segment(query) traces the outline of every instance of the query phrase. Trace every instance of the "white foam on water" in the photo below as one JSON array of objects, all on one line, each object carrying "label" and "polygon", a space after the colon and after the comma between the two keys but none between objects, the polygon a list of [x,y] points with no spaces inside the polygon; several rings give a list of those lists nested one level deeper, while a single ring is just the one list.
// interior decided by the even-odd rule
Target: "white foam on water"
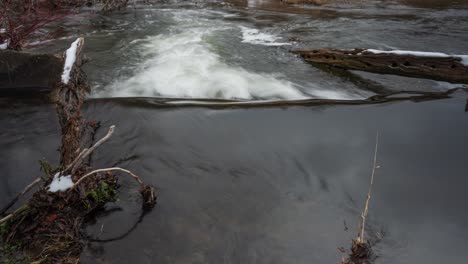
[{"label": "white foam on water", "polygon": [[282,38],[275,35],[263,32],[261,32],[257,29],[254,29],[241,26],[240,28],[242,33],[242,38],[243,38],[242,42],[247,43],[259,45],[272,46],[276,46],[291,45],[291,43],[286,43],[276,42],[281,39],[283,39]]},{"label": "white foam on water", "polygon": [[145,62],[135,75],[126,80],[112,84],[101,96],[109,95],[116,97],[147,96],[198,98],[247,99],[262,98],[295,99],[307,98],[296,85],[289,81],[280,79],[273,75],[253,73],[239,67],[228,65],[222,61],[218,55],[210,50],[208,45],[202,40],[211,31],[194,28],[175,34],[164,34],[148,38],[142,48],[141,53],[146,54],[155,54],[152,58]]},{"label": "white foam on water", "polygon": [[[215,52],[207,40],[218,31],[238,28],[238,26],[220,22],[214,25],[212,20],[205,20],[198,14],[176,11],[172,16],[179,24],[171,28],[172,32],[137,40],[130,41],[127,47],[135,50],[143,58],[147,58],[134,70],[135,74],[125,79],[118,80],[93,95],[99,97],[156,97],[179,98],[206,98],[256,100],[293,100],[310,98],[351,99],[356,97],[344,92],[321,90],[310,85],[306,88],[287,80],[280,74],[272,74],[252,72],[235,65],[229,65]],[[252,29],[244,28],[243,32],[253,32],[256,40],[272,44],[278,39],[272,35],[263,35]],[[254,37],[249,40],[255,42]],[[303,91],[307,91],[306,95]]]}]

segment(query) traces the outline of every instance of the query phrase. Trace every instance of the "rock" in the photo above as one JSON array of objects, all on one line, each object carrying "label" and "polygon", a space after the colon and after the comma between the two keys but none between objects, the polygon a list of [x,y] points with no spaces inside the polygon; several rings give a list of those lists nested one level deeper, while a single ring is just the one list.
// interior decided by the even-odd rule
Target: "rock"
[{"label": "rock", "polygon": [[290,4],[306,4],[319,5],[323,5],[328,3],[330,1],[326,0],[282,0],[283,3]]},{"label": "rock", "polygon": [[19,91],[24,90],[32,91],[36,90],[41,91],[48,90],[52,90],[55,83],[59,82],[63,69],[63,59],[59,56],[48,54],[34,54],[7,50],[0,52],[0,94],[7,90],[15,90]]},{"label": "rock", "polygon": [[307,61],[323,65],[327,65],[341,69],[350,70],[355,70],[383,74],[388,74],[409,77],[422,78],[459,84],[468,84],[468,66],[463,63],[462,59],[456,55],[451,56],[449,55],[442,56],[438,55],[431,56],[427,56],[412,54],[401,54],[388,52],[374,53],[364,49],[344,50],[322,49],[314,50],[297,50],[292,52],[300,55]]}]

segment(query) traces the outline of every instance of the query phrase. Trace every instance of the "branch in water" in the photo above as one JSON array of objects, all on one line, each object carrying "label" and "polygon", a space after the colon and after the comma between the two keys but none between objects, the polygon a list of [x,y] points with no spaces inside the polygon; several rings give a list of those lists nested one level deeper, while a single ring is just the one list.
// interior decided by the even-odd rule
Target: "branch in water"
[{"label": "branch in water", "polygon": [[117,171],[121,171],[126,173],[136,180],[140,185],[141,187],[139,191],[142,196],[144,200],[143,207],[146,208],[152,208],[156,204],[157,194],[155,188],[149,185],[145,185],[141,179],[136,175],[130,171],[119,167],[112,167],[110,168],[98,169],[90,172],[82,176],[69,190],[70,191],[71,191],[77,187],[82,181],[88,177],[98,173],[101,172]]},{"label": "branch in water", "polygon": [[42,178],[40,177],[37,178],[27,186],[26,186],[24,190],[19,194],[7,205],[0,211],[0,216],[2,215],[12,206],[23,196],[28,192],[35,186],[40,182],[41,182]]},{"label": "branch in water", "polygon": [[100,172],[117,171],[121,171],[125,172],[135,179],[143,188],[144,186],[144,184],[139,177],[130,171],[122,168],[117,167],[113,167],[111,168],[106,168],[94,170],[84,175],[69,189],[70,191],[77,187],[83,180],[92,175]]},{"label": "branch in water", "polygon": [[377,167],[376,163],[377,161],[378,146],[379,140],[379,132],[377,132],[376,137],[375,149],[374,154],[373,166],[370,184],[365,205],[364,211],[361,215],[361,219],[360,236],[359,234],[356,242],[361,243],[365,242],[364,238],[365,224],[368,212],[369,203],[371,198],[372,188],[374,179],[375,171]]},{"label": "branch in water", "polygon": [[69,171],[71,168],[71,173],[73,174],[76,170],[80,166],[82,161],[87,158],[90,154],[111,137],[114,132],[115,128],[115,125],[111,125],[113,126],[110,126],[108,131],[106,135],[96,143],[90,148],[89,149],[85,148],[77,157],[64,171],[65,172]]}]

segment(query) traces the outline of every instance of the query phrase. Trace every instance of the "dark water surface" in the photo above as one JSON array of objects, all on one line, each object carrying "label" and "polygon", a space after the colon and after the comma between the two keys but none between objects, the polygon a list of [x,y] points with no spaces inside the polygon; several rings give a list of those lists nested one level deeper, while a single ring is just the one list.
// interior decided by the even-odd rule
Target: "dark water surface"
[{"label": "dark water surface", "polygon": [[[358,216],[363,205],[369,182],[376,130],[381,132],[378,168],[370,210],[368,238],[380,240],[375,247],[379,257],[376,263],[456,263],[468,257],[465,249],[468,244],[468,213],[466,209],[468,174],[468,140],[468,114],[465,110],[467,94],[460,91],[451,99],[420,103],[409,102],[363,106],[293,107],[262,109],[211,110],[204,108],[158,108],[143,104],[139,107],[109,99],[88,101],[84,113],[89,118],[102,121],[103,128],[115,123],[117,129],[113,138],[95,153],[94,167],[105,167],[123,158],[130,158],[121,165],[132,170],[147,182],[160,187],[160,202],[129,234],[125,234],[138,220],[140,215],[137,188],[133,182],[123,179],[119,202],[107,207],[122,209],[99,219],[86,230],[90,236],[105,240],[120,237],[117,241],[89,244],[81,258],[87,263],[338,263],[342,255],[336,247],[348,247],[356,229]],[[39,173],[37,160],[43,157],[57,163],[59,138],[57,122],[51,106],[39,104],[13,103],[9,100],[1,100],[0,166],[4,175],[0,179],[0,201],[7,202]]]}]

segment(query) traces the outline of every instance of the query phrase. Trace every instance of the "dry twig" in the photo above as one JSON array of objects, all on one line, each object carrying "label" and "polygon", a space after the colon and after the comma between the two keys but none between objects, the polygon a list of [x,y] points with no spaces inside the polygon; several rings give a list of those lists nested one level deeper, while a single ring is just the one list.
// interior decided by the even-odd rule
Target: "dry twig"
[{"label": "dry twig", "polygon": [[106,135],[96,143],[90,148],[89,149],[85,148],[77,157],[64,171],[65,172],[69,171],[71,168],[71,173],[73,174],[76,170],[80,166],[82,161],[87,158],[90,154],[111,137],[115,129],[115,125],[111,125],[113,126],[110,126],[108,131]]},{"label": "dry twig", "polygon": [[130,171],[119,167],[114,167],[110,168],[106,168],[94,170],[84,175],[69,189],[70,191],[77,187],[83,180],[92,175],[100,172],[117,171],[121,171],[125,172],[135,179],[142,187],[146,186],[144,184],[139,177]]},{"label": "dry twig", "polygon": [[0,211],[0,216],[2,215],[12,206],[23,196],[28,192],[36,185],[40,182],[41,182],[42,178],[40,177],[37,178],[27,186],[25,187],[23,191],[19,194],[7,205]]},{"label": "dry twig", "polygon": [[6,222],[15,216],[19,213],[23,211],[27,208],[27,204],[24,204],[24,205],[20,207],[13,212],[9,214],[1,219],[0,220],[0,225]]},{"label": "dry twig", "polygon": [[364,234],[366,218],[368,213],[368,209],[371,196],[372,188],[374,179],[375,171],[377,167],[376,163],[377,161],[378,146],[379,140],[379,132],[377,132],[376,137],[373,165],[371,179],[369,189],[367,196],[365,205],[364,210],[361,215],[361,217],[360,234],[358,234],[358,238],[356,240],[357,243],[363,243],[365,242],[364,238]]}]

